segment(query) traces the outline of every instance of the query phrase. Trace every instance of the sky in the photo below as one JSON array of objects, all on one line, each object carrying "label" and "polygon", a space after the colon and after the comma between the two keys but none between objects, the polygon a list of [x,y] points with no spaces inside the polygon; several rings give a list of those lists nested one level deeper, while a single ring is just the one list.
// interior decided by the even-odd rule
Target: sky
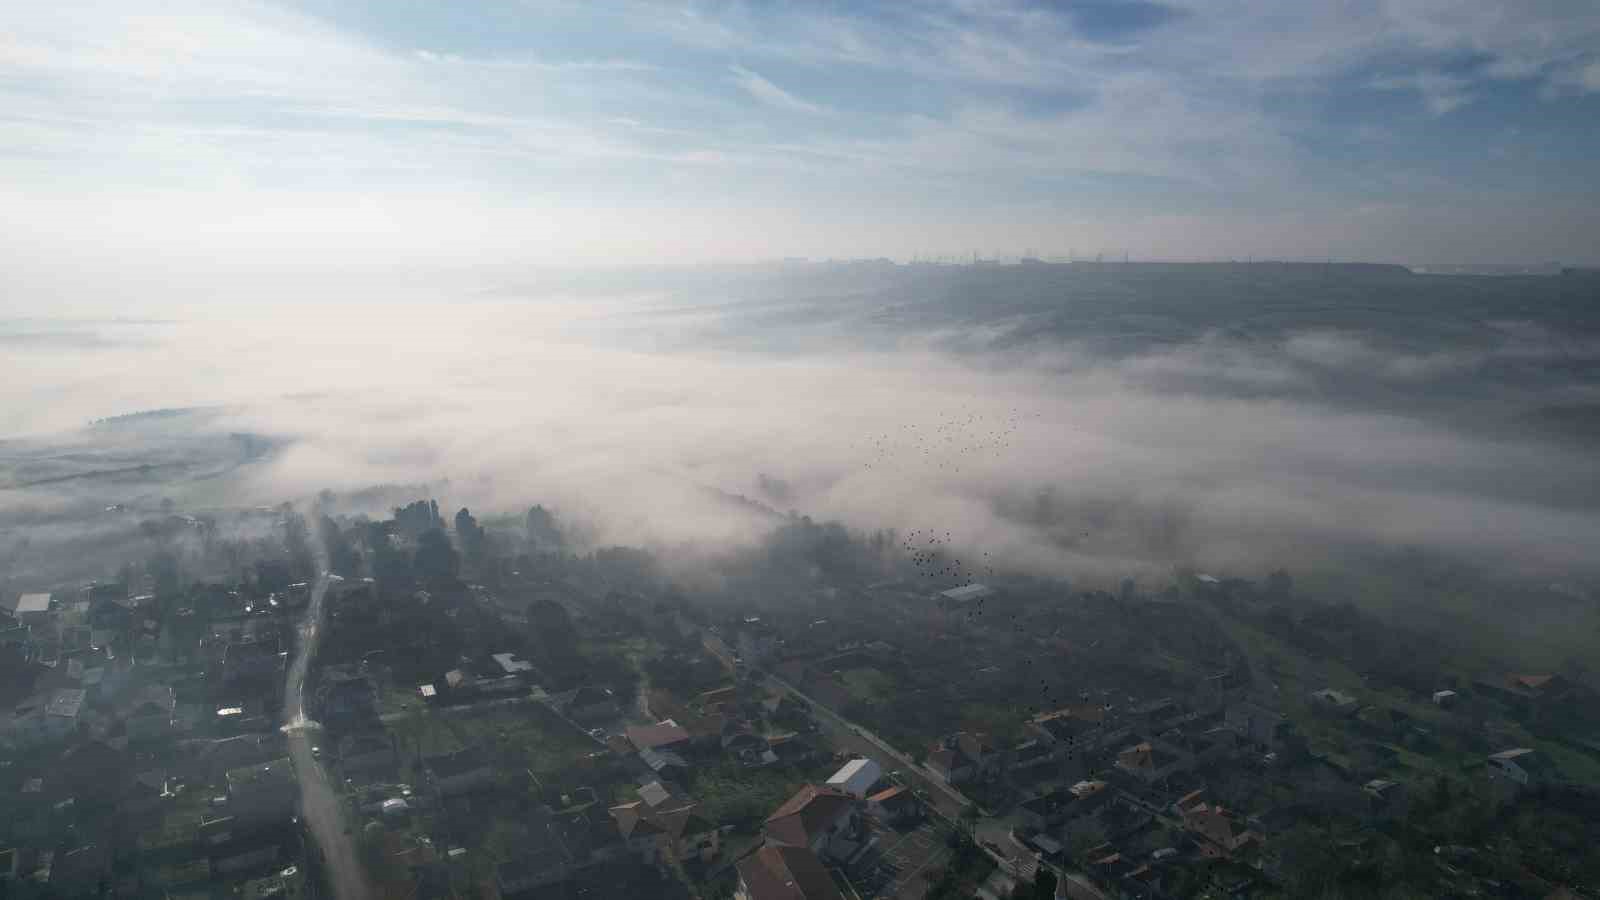
[{"label": "sky", "polygon": [[87,274],[260,264],[341,267],[498,261],[557,264],[725,261],[797,256],[824,257],[1128,253],[1136,258],[1297,257],[1413,262],[1600,262],[1600,6],[1586,0],[1271,2],[1267,0],[833,3],[245,2],[201,0],[34,3],[6,0],[0,39],[0,263],[44,299]]}]

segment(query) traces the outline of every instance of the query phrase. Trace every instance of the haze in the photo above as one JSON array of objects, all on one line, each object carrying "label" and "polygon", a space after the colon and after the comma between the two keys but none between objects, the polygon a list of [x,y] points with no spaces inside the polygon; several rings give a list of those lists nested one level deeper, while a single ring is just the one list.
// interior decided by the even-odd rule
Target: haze
[{"label": "haze", "polygon": [[[1087,263],[992,266],[902,266],[884,262],[691,269],[341,279],[339,288],[277,281],[283,300],[187,305],[171,320],[16,320],[8,326],[7,432],[32,436],[11,442],[6,510],[37,549],[51,541],[39,522],[109,502],[225,507],[406,484],[491,515],[545,502],[588,529],[593,543],[658,547],[685,573],[724,548],[754,544],[789,510],[867,530],[940,527],[958,548],[1020,571],[1106,582],[1188,566],[1257,574],[1277,566],[1329,572],[1366,569],[1371,556],[1410,547],[1547,583],[1589,576],[1600,520],[1592,474],[1594,367],[1600,357],[1591,276],[1425,276],[1399,269],[1265,264],[1198,267]],[[117,461],[186,462],[173,478],[102,477]],[[279,442],[241,464],[234,447],[190,442],[243,431]],[[81,426],[126,412],[178,408],[185,416]],[[1348,308],[1327,300],[1347,294],[1368,298]]]},{"label": "haze", "polygon": [[1582,897],[1600,877],[1600,6],[1590,0],[1507,0],[662,3],[171,0],[2,4],[0,65],[0,896],[413,896],[946,900],[959,897]]},{"label": "haze", "polygon": [[[934,522],[1030,571],[1112,577],[1185,565],[1260,567],[1377,543],[1473,554],[1519,571],[1583,565],[1597,536],[1584,425],[1595,394],[1592,283],[1584,275],[1498,284],[1334,269],[1101,269],[1093,260],[1296,257],[1438,263],[1535,262],[1541,275],[1596,258],[1597,15],[1590,4],[1383,4],[1331,13],[1139,2],[1049,6],[933,4],[897,8],[511,4],[399,8],[319,4],[76,4],[13,9],[0,52],[0,244],[7,256],[3,431],[28,437],[24,463],[61,441],[95,444],[105,431],[74,432],[89,420],[154,409],[207,407],[176,433],[250,431],[282,442],[267,459],[188,487],[139,488],[223,504],[449,479],[451,499],[509,511],[541,497],[589,520],[601,540],[650,543],[754,541],[765,513],[708,499],[712,490],[869,529]],[[1036,261],[1002,268],[796,265],[690,269],[684,264],[781,256]],[[11,511],[62,504],[63,489],[19,470],[3,502]]]}]

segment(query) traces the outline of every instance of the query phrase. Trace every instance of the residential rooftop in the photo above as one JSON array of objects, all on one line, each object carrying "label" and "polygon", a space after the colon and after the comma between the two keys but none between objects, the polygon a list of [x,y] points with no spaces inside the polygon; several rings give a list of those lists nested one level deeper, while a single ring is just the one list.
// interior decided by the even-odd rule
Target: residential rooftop
[{"label": "residential rooftop", "polygon": [[951,602],[959,604],[989,597],[993,595],[993,590],[983,584],[974,583],[939,592],[939,596]]},{"label": "residential rooftop", "polygon": [[12,607],[14,614],[19,616],[24,614],[49,612],[52,597],[51,593],[44,592],[40,593],[24,593],[19,595]]},{"label": "residential rooftop", "polygon": [[748,887],[751,900],[844,900],[821,860],[810,849],[772,846],[768,845],[738,862],[737,867],[741,879]]}]

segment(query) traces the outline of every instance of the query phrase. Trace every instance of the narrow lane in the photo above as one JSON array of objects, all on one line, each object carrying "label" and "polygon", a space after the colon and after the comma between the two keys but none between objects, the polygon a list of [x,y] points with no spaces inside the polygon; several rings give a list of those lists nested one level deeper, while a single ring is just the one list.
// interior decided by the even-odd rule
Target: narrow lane
[{"label": "narrow lane", "polygon": [[324,574],[315,582],[300,633],[295,656],[286,673],[285,702],[286,733],[289,753],[296,770],[301,791],[301,816],[315,842],[337,898],[341,900],[367,900],[373,895],[358,857],[352,833],[347,832],[342,799],[311,750],[319,738],[320,726],[305,715],[305,680],[325,619],[324,600],[330,579]]},{"label": "narrow lane", "polygon": [[899,768],[903,778],[922,790],[944,816],[953,820],[959,817],[963,808],[971,804],[971,800],[927,771],[908,755],[900,751],[868,730],[850,721],[775,675],[769,674],[765,677],[770,686],[791,694],[804,701],[816,712],[822,725],[835,739],[835,743],[866,756],[888,757],[879,761],[889,768]]}]

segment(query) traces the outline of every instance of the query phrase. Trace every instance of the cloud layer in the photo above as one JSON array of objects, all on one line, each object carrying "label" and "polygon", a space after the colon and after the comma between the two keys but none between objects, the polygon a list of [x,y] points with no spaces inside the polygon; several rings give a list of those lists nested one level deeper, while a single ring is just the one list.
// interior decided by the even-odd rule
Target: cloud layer
[{"label": "cloud layer", "polygon": [[507,3],[406,7],[228,1],[163,3],[159,10],[118,3],[35,4],[14,12],[0,41],[0,232],[18,259],[65,259],[93,244],[137,258],[155,250],[184,259],[322,252],[375,259],[402,246],[410,256],[598,261],[942,253],[1131,249],[1136,255],[1360,257],[1422,262],[1489,258],[1596,260],[1593,120],[1600,111],[1600,13],[1580,0],[1531,3],[1398,0],[1364,4],[1099,2],[1066,4],[938,2],[877,6]]}]

